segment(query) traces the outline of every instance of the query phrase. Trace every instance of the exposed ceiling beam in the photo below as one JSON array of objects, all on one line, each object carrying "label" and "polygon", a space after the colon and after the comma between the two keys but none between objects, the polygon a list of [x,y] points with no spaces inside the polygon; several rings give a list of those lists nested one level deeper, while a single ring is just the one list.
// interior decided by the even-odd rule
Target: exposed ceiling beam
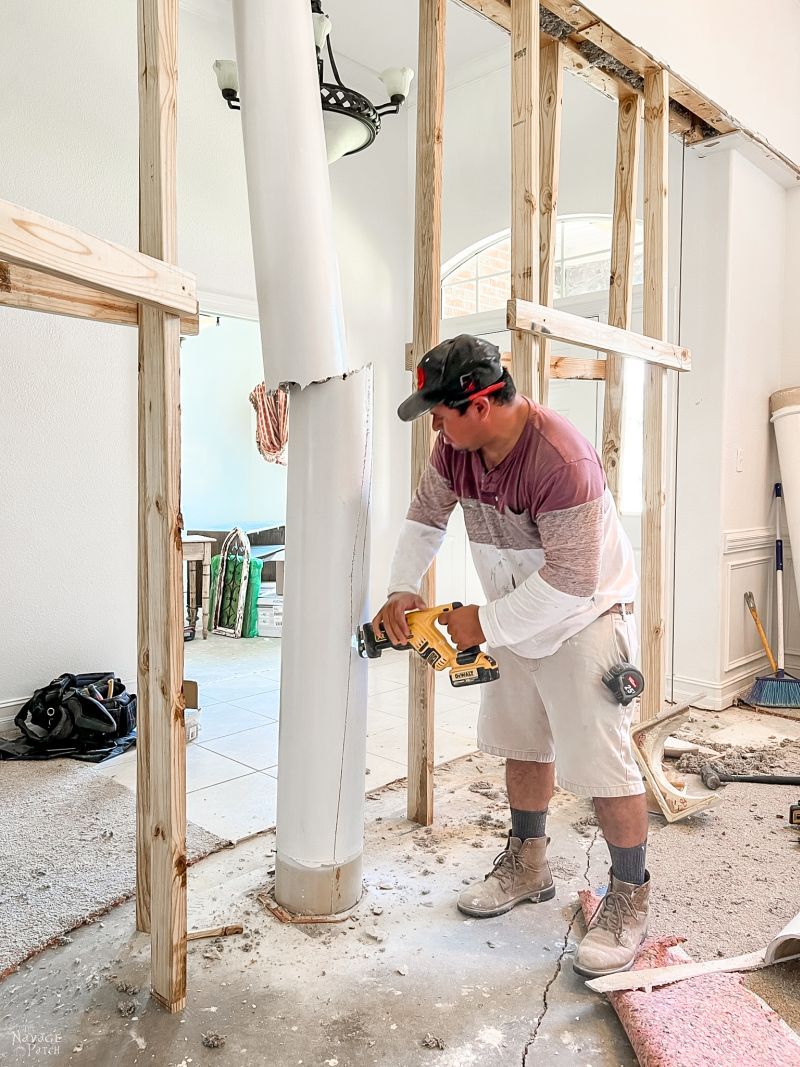
[{"label": "exposed ceiling beam", "polygon": [[[612,30],[586,8],[569,0],[541,0],[543,38],[556,37],[564,42],[565,68],[585,80],[609,97],[618,99],[621,93],[629,94],[632,89],[641,93],[641,81],[647,68],[659,64],[652,56]],[[692,143],[720,133],[728,133],[738,128],[729,115],[670,72],[670,132]],[[509,32],[511,23],[511,0],[458,0],[462,5],[472,9]]]}]

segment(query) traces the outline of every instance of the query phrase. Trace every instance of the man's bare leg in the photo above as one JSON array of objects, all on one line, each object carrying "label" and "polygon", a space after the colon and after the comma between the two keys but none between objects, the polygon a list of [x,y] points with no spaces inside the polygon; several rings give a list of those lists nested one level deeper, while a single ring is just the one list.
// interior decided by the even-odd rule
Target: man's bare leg
[{"label": "man's bare leg", "polygon": [[509,803],[512,809],[534,812],[546,810],[554,792],[555,770],[555,762],[541,763],[506,759],[506,780]]},{"label": "man's bare leg", "polygon": [[632,796],[616,797],[594,797],[593,801],[597,817],[607,843],[620,848],[628,848],[639,846],[646,841],[648,833],[648,812],[645,794]]}]

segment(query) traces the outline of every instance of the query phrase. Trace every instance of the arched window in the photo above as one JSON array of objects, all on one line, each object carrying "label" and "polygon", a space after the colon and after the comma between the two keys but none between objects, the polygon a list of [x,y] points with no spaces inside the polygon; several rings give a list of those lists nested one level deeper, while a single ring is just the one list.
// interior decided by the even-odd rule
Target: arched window
[{"label": "arched window", "polygon": [[[510,297],[511,284],[510,231],[506,230],[472,246],[446,265],[442,279],[442,320],[502,308]],[[554,272],[554,294],[556,299],[607,291],[609,282],[612,232],[612,216],[580,214],[559,218],[556,227],[556,246]],[[642,281],[643,265],[643,225],[637,220],[635,232],[633,281],[636,285]]]}]

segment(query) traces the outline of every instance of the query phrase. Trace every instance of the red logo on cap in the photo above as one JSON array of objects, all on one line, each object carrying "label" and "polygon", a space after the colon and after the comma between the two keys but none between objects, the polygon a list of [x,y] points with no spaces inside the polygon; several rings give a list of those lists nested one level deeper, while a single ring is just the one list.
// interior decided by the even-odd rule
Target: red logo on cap
[{"label": "red logo on cap", "polygon": [[422,390],[425,384],[426,376],[425,371],[422,366],[417,366],[417,389]]}]

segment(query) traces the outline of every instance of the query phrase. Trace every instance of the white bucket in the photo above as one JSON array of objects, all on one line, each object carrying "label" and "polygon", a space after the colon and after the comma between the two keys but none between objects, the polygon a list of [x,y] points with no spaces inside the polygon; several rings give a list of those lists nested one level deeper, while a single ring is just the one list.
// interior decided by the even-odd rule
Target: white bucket
[{"label": "white bucket", "polygon": [[800,386],[779,390],[770,396],[770,413],[776,437],[781,475],[788,539],[798,553],[798,558],[793,567],[798,600],[800,604]]}]

